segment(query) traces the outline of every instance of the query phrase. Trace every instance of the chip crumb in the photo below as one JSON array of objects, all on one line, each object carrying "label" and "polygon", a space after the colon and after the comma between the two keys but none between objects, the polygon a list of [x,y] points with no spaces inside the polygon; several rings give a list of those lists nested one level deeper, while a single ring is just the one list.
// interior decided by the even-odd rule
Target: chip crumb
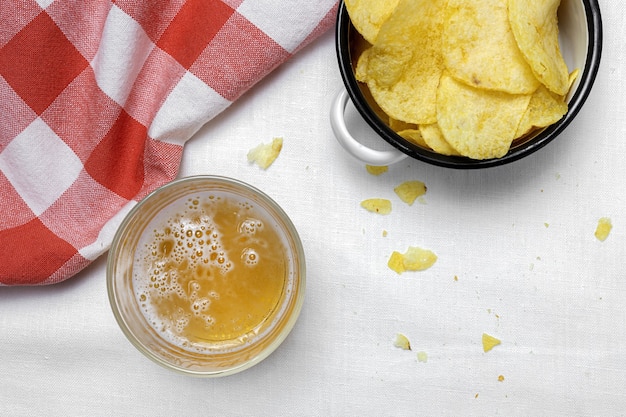
[{"label": "chip crumb", "polygon": [[479,395],[477,392],[474,397],[476,399],[477,399]]},{"label": "chip crumb", "polygon": [[394,192],[397,194],[400,199],[409,205],[412,205],[417,198],[424,195],[426,193],[427,189],[426,185],[423,182],[416,180],[412,181],[406,181],[394,188]]},{"label": "chip crumb", "polygon": [[367,172],[371,174],[371,175],[378,176],[388,171],[388,166],[381,166],[365,165]]},{"label": "chip crumb", "polygon": [[385,237],[389,236],[388,235],[388,231],[387,230],[383,230],[382,232],[382,236]]},{"label": "chip crumb", "polygon": [[545,222],[544,224],[545,228],[548,228],[550,226],[549,223]]},{"label": "chip crumb", "polygon": [[397,333],[395,338],[394,341],[394,346],[401,349],[406,350],[411,350],[410,342],[408,338],[403,334],[401,333]]},{"label": "chip crumb", "polygon": [[417,359],[419,362],[426,363],[428,358],[427,353],[423,351],[419,351],[417,354]]},{"label": "chip crumb", "polygon": [[500,375],[499,374],[498,379],[499,382],[503,382],[505,379],[506,378],[502,375]]},{"label": "chip crumb", "polygon": [[610,218],[606,217],[603,217],[598,220],[598,223],[595,232],[595,237],[600,241],[605,241],[608,237],[611,231],[612,227],[612,223]]},{"label": "chip crumb", "polygon": [[403,256],[400,252],[394,251],[391,255],[388,261],[388,267],[399,274],[400,274],[406,271],[403,262],[404,257]]},{"label": "chip crumb", "polygon": [[282,150],[283,142],[283,137],[277,137],[270,143],[263,143],[252,149],[247,153],[247,158],[250,163],[256,163],[261,168],[265,170],[274,162]]},{"label": "chip crumb", "polygon": [[492,336],[485,333],[482,334],[482,339],[483,351],[486,352],[490,351],[492,349],[496,346],[502,343],[501,342],[500,340]]},{"label": "chip crumb", "polygon": [[458,282],[459,279],[457,275],[454,276],[454,281]]},{"label": "chip crumb", "polygon": [[362,201],[360,206],[371,212],[379,214],[384,215],[391,213],[392,209],[391,201],[387,199],[377,198],[367,199]]},{"label": "chip crumb", "polygon": [[388,261],[388,267],[397,273],[400,274],[407,271],[422,271],[431,267],[437,260],[437,256],[430,250],[417,247],[409,247],[405,253],[403,254],[395,250],[391,255]]}]

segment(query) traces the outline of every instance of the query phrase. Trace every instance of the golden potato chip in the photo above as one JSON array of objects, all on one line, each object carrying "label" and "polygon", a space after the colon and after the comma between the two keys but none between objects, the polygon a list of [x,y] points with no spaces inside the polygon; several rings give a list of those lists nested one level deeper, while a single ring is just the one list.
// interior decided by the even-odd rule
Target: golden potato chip
[{"label": "golden potato chip", "polygon": [[436,91],[443,68],[443,58],[441,52],[441,36],[443,24],[443,12],[445,0],[400,0],[391,16],[382,26],[368,56],[366,76],[367,84],[377,103],[391,118],[414,124],[431,123],[436,122]]},{"label": "golden potato chip", "polygon": [[567,111],[568,107],[563,98],[548,90],[545,86],[541,85],[532,95],[527,108],[522,118],[515,135],[516,138],[523,136],[533,129],[545,127],[551,125],[561,119]]},{"label": "golden potato chip", "polygon": [[391,201],[386,199],[375,198],[373,199],[369,199],[361,201],[361,206],[367,210],[374,213],[385,215],[391,213],[392,209]]},{"label": "golden potato chip", "polygon": [[366,171],[372,175],[378,176],[388,171],[388,166],[378,166],[366,165]]},{"label": "golden potato chip", "polygon": [[508,15],[512,31],[519,48],[538,80],[554,93],[562,96],[567,93],[569,86],[569,72],[560,50],[558,35],[559,35],[557,12],[561,0],[508,0]]},{"label": "golden potato chip", "polygon": [[519,49],[509,23],[506,0],[449,0],[444,16],[443,37],[443,53],[446,67],[452,76],[474,87],[506,92],[513,94],[531,94],[539,86],[539,82]]},{"label": "golden potato chip", "polygon": [[[362,88],[361,91],[365,100],[369,105],[379,119],[384,123],[388,125],[390,124],[390,119],[389,115],[382,110],[372,95],[370,88]],[[370,49],[367,49],[360,55],[357,64],[355,76],[359,82],[365,83],[367,80],[367,65],[369,53]]]},{"label": "golden potato chip", "polygon": [[410,205],[412,205],[417,198],[425,194],[427,190],[426,185],[422,181],[415,180],[411,181],[406,181],[394,188],[394,191],[402,201]]},{"label": "golden potato chip", "polygon": [[267,169],[275,160],[281,152],[283,144],[283,138],[274,138],[272,142],[265,144],[261,144],[256,147],[248,152],[247,157],[249,162],[256,162],[258,166],[263,169]]},{"label": "golden potato chip", "polygon": [[603,217],[598,220],[598,222],[595,233],[595,237],[600,241],[605,241],[608,237],[612,228],[612,223],[610,219],[611,218]]},{"label": "golden potato chip", "polygon": [[571,89],[574,83],[577,79],[580,73],[580,69],[579,68],[575,68],[569,75],[568,84],[568,88]]},{"label": "golden potato chip", "polygon": [[418,125],[413,123],[409,123],[391,118],[389,120],[389,127],[396,132],[402,131],[405,130],[410,130],[408,129],[414,130],[418,128]]},{"label": "golden potato chip", "polygon": [[500,340],[492,336],[485,333],[482,334],[482,339],[483,351],[486,352],[490,351],[492,349],[496,346],[502,343],[501,342]]},{"label": "golden potato chip", "polygon": [[388,261],[388,267],[397,273],[400,274],[406,271],[406,270],[404,266],[404,257],[400,252],[394,251],[391,255]]},{"label": "golden potato chip", "polygon": [[436,152],[445,155],[460,155],[458,151],[451,146],[447,141],[443,135],[439,126],[436,122],[432,124],[423,124],[419,126],[419,129],[424,141],[427,145],[430,148]]},{"label": "golden potato chip", "polygon": [[462,155],[475,159],[485,159],[501,157],[507,153],[514,138],[522,117],[528,106],[531,95],[515,95],[499,92],[474,88],[456,80],[444,74],[439,85],[437,97],[437,117],[439,126],[447,142]]},{"label": "golden potato chip", "polygon": [[403,263],[405,270],[410,271],[420,271],[425,270],[431,267],[437,261],[437,256],[433,252],[429,250],[416,247],[409,247],[407,251],[404,255]]},{"label": "golden potato chip", "polygon": [[408,141],[414,144],[425,148],[430,149],[429,145],[425,141],[423,136],[419,129],[408,129],[402,130],[397,132],[398,135]]},{"label": "golden potato chip", "polygon": [[394,346],[404,350],[411,350],[411,347],[409,339],[403,334],[401,333],[397,333],[395,338],[394,341]]},{"label": "golden potato chip", "polygon": [[437,260],[437,256],[432,251],[416,247],[409,247],[404,254],[396,251],[393,252],[388,261],[388,267],[397,273],[400,274],[407,271],[422,271],[431,267]]},{"label": "golden potato chip", "polygon": [[371,49],[365,49],[359,56],[355,70],[355,76],[356,80],[365,83],[367,80],[367,72],[368,60]]},{"label": "golden potato chip", "polygon": [[345,0],[346,9],[353,25],[360,34],[369,42],[373,44],[383,23],[390,17],[399,0]]},{"label": "golden potato chip", "polygon": [[579,68],[575,68],[569,75],[568,82],[568,93],[571,93],[571,91],[580,73],[580,69]]}]

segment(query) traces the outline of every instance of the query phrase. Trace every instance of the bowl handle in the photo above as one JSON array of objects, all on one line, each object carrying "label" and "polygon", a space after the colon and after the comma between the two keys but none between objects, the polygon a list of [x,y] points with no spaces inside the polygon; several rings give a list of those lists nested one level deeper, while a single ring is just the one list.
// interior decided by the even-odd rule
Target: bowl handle
[{"label": "bowl handle", "polygon": [[333,101],[331,106],[330,119],[332,129],[337,140],[342,147],[350,154],[357,159],[370,165],[377,166],[391,165],[405,159],[408,155],[398,150],[393,149],[382,151],[369,148],[365,146],[352,137],[346,126],[345,117],[345,110],[349,97],[346,90],[342,89],[337,95]]}]

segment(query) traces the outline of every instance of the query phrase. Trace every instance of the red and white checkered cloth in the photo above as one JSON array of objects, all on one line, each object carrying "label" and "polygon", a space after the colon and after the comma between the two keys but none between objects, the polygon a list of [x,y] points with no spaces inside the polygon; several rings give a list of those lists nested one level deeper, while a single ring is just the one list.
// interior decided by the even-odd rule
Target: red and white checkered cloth
[{"label": "red and white checkered cloth", "polygon": [[0,285],[32,285],[56,283],[70,277],[108,250],[118,224],[131,207],[155,188],[175,178],[180,162],[183,145],[201,126],[218,114],[260,79],[334,24],[337,0],[1,0],[0,13]]}]

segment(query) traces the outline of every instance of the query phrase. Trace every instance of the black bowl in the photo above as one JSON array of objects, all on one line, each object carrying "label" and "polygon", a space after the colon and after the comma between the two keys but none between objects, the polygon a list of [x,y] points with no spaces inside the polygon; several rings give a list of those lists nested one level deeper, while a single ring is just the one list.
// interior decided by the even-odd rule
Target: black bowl
[{"label": "black bowl", "polygon": [[477,160],[464,157],[442,155],[412,143],[399,136],[376,114],[379,110],[371,97],[366,85],[357,81],[354,74],[357,59],[365,42],[352,25],[343,0],[339,6],[336,25],[336,50],[340,72],[348,95],[358,112],[380,137],[408,156],[434,165],[452,168],[467,169],[485,168],[509,163],[536,152],[560,135],[580,111],[589,94],[598,72],[602,49],[602,24],[600,8],[597,0],[562,0],[559,12],[559,25],[561,49],[569,69],[580,68],[580,75],[567,97],[568,111],[563,118],[556,123],[514,142],[506,155],[496,159]]}]

